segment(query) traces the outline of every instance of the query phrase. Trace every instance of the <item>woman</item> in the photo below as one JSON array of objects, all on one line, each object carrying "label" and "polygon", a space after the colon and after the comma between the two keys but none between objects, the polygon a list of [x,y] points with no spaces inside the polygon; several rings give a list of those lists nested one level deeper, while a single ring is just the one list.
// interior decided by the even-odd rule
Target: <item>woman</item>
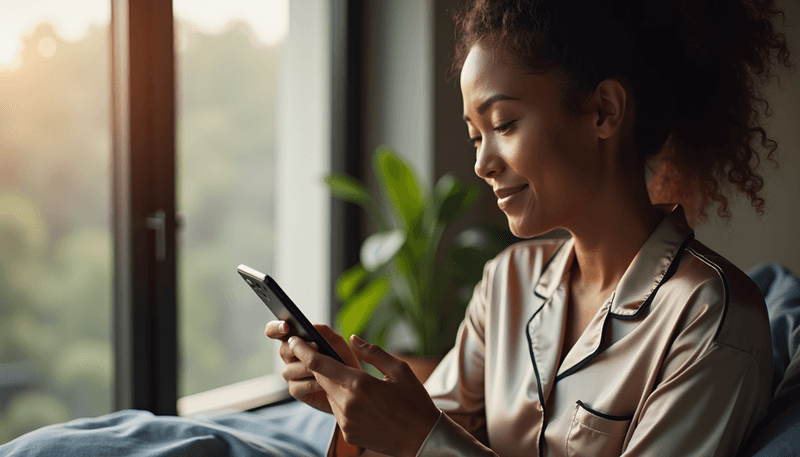
[{"label": "woman", "polygon": [[[785,40],[771,22],[780,14],[772,0],[646,1],[580,0],[476,0],[458,16],[456,69],[460,71],[464,118],[476,150],[475,172],[491,186],[515,236],[530,238],[560,227],[571,233],[568,239],[517,243],[488,263],[459,330],[456,343],[423,388],[404,363],[352,335],[350,347],[327,326],[318,327],[350,366],[339,365],[295,337],[288,338],[282,322],[269,322],[266,335],[283,341],[280,350],[292,396],[336,416],[338,425],[329,455],[357,455],[370,450],[393,455],[595,455],[733,455],[765,413],[770,399],[772,361],[767,313],[759,291],[741,271],[694,239],[691,227],[714,202],[721,216],[728,216],[727,186],[745,194],[759,213],[763,209],[762,180],[755,170],[764,148],[770,158],[776,147],[761,126],[759,85],[770,77],[773,65],[790,66]],[[358,358],[377,367],[386,377],[380,381],[359,370]]]}]

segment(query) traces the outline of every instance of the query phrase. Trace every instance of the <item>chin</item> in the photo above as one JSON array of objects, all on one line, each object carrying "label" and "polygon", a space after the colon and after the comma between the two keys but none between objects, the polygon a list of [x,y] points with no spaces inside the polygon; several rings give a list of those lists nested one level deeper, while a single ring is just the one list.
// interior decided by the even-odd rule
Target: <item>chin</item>
[{"label": "chin", "polygon": [[537,224],[529,219],[537,220],[537,218],[530,215],[524,217],[511,216],[507,214],[507,217],[509,228],[512,234],[518,238],[527,239],[546,234],[558,228],[556,226]]},{"label": "chin", "polygon": [[547,232],[540,232],[535,230],[534,227],[530,227],[530,224],[526,224],[522,221],[510,216],[507,216],[509,228],[512,234],[518,238],[526,239],[534,237]]}]

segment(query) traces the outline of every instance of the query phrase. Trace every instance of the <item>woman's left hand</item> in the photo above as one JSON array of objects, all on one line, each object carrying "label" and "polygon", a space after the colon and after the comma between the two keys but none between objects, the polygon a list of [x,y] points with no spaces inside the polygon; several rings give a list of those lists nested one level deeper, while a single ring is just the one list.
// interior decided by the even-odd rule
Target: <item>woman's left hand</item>
[{"label": "woman's left hand", "polygon": [[440,413],[425,389],[406,363],[392,356],[376,345],[369,344],[354,335],[351,338],[351,347],[360,359],[372,365],[385,375],[383,379],[378,379],[368,373],[344,365],[314,350],[299,338],[293,337],[289,339],[290,346],[296,357],[313,373],[319,384],[325,391],[344,438],[347,443],[398,457],[415,456],[438,419]]}]

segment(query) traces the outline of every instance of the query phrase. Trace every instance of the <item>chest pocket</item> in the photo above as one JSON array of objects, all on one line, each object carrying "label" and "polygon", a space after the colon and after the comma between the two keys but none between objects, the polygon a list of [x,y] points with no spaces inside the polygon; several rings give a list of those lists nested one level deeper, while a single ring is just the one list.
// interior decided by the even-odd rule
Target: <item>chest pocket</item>
[{"label": "chest pocket", "polygon": [[632,419],[630,416],[609,416],[592,410],[578,400],[575,406],[575,412],[566,441],[566,455],[570,457],[588,456],[599,457],[617,457],[621,455],[623,443]]}]

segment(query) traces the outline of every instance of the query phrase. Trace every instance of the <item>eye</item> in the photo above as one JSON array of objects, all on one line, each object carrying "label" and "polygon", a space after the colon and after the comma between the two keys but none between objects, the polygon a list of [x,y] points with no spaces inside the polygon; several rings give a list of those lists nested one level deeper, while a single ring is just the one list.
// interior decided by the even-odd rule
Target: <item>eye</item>
[{"label": "eye", "polygon": [[477,147],[482,138],[479,136],[475,136],[477,137],[472,137],[468,139],[468,143],[472,145],[473,147]]},{"label": "eye", "polygon": [[499,133],[504,133],[506,132],[515,124],[516,120],[515,120],[504,124],[503,124],[493,128],[493,130]]}]

